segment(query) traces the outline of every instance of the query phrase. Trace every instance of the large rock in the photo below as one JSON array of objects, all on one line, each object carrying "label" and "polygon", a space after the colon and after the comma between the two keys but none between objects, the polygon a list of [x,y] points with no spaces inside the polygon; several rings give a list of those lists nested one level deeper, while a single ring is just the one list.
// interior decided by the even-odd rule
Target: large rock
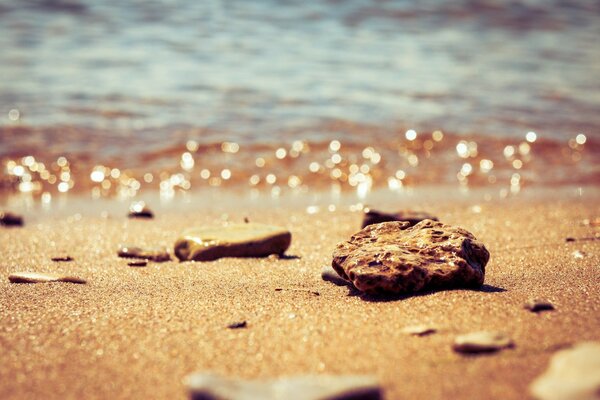
[{"label": "large rock", "polygon": [[374,224],[385,222],[393,222],[397,221],[404,222],[408,222],[411,227],[426,219],[437,221],[438,218],[427,213],[418,211],[405,210],[394,213],[388,213],[367,208],[365,208],[362,224],[362,228]]},{"label": "large rock", "polygon": [[198,373],[188,376],[186,381],[190,398],[194,400],[253,400],[257,399],[270,400],[375,400],[382,399],[382,391],[376,379],[370,376],[301,376],[268,380],[244,380],[223,378],[212,374],[202,373]]},{"label": "large rock", "polygon": [[543,400],[600,400],[600,342],[583,342],[572,348],[559,351],[552,357],[548,369],[531,384],[530,391],[535,398]]},{"label": "large rock", "polygon": [[234,224],[221,227],[208,227],[191,229],[185,232],[176,242],[174,246],[175,255],[182,261],[210,261],[225,257],[264,257],[273,254],[284,254],[291,242],[291,233],[283,228],[254,223],[246,223],[244,224]]},{"label": "large rock", "polygon": [[393,294],[410,293],[426,290],[466,287],[479,287],[484,283],[485,267],[489,259],[489,253],[481,242],[466,230],[431,220],[424,220],[412,228],[408,222],[388,222],[368,226],[352,236],[350,240],[338,244],[333,254],[332,267],[344,278],[351,281],[357,289],[370,294]]}]

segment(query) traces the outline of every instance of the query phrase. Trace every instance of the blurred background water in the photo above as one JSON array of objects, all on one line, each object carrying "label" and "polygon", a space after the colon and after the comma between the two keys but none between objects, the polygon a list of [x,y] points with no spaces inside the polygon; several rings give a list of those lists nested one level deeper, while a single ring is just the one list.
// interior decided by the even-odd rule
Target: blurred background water
[{"label": "blurred background water", "polygon": [[[240,144],[254,163],[261,146],[290,146],[294,140],[316,143],[338,140],[360,152],[366,146],[387,147],[391,140],[402,139],[407,128],[420,133],[442,130],[455,139],[446,147],[454,156],[458,140],[469,135],[497,143],[501,153],[508,143],[517,146],[529,130],[541,137],[575,147],[596,140],[600,125],[600,2],[585,0],[475,0],[437,1],[332,0],[320,2],[263,0],[259,1],[223,1],[1,0],[0,5],[0,156],[6,161],[30,155],[49,163],[61,156],[80,160],[82,174],[89,176],[89,168],[102,163],[125,168],[163,168],[165,159],[186,150],[183,145],[192,140],[191,153],[224,140]],[[597,150],[593,150],[586,170],[592,180],[597,178]],[[221,170],[225,166],[207,163],[208,167]],[[572,142],[578,135],[587,139]],[[453,169],[449,179],[457,180]],[[562,156],[572,161],[571,153]]]}]

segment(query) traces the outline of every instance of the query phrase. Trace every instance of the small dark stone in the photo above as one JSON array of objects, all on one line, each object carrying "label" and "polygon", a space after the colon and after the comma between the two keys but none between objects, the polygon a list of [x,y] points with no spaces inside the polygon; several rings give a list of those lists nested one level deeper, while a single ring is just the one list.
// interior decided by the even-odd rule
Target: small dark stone
[{"label": "small dark stone", "polygon": [[370,209],[367,208],[363,217],[362,228],[374,224],[385,222],[393,222],[397,221],[408,222],[409,226],[413,226],[422,221],[428,219],[438,222],[438,218],[423,212],[407,210],[400,211],[396,213],[388,213]]},{"label": "small dark stone", "polygon": [[143,201],[138,201],[140,202],[135,202],[130,205],[128,217],[131,218],[143,218],[150,219],[154,217],[153,213],[146,205]]},{"label": "small dark stone", "polygon": [[146,260],[141,260],[137,261],[132,261],[128,263],[128,266],[135,267],[144,267],[148,264]]},{"label": "small dark stone", "polygon": [[228,325],[228,328],[231,329],[237,329],[246,328],[247,326],[247,321],[241,321],[239,322],[235,322]]},{"label": "small dark stone", "polygon": [[531,299],[524,304],[524,308],[532,312],[536,312],[554,310],[555,308],[551,302],[547,300],[541,299]]},{"label": "small dark stone", "polygon": [[51,260],[55,262],[68,262],[73,261],[73,258],[71,256],[67,255],[56,255],[58,256],[51,257]]},{"label": "small dark stone", "polygon": [[23,217],[19,215],[9,212],[0,212],[0,225],[7,226],[23,226],[24,222],[23,221]]},{"label": "small dark stone", "polygon": [[568,237],[564,240],[567,242],[572,242],[576,241],[576,239],[572,237]]}]

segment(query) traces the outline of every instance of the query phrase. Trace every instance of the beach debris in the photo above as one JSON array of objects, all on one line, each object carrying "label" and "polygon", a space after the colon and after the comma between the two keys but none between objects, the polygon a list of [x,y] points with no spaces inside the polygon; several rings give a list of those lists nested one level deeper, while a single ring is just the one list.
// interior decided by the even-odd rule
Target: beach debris
[{"label": "beach debris", "polygon": [[365,208],[362,224],[362,228],[363,228],[369,225],[385,222],[390,222],[401,221],[408,222],[410,227],[426,219],[438,221],[438,218],[434,216],[424,212],[408,210],[405,210],[394,213],[388,213],[368,208]]},{"label": "beach debris", "polygon": [[598,217],[591,219],[587,219],[587,218],[582,221],[582,225],[587,226],[597,227],[600,226],[600,217]]},{"label": "beach debris", "polygon": [[453,348],[456,352],[463,353],[472,353],[493,352],[514,346],[512,339],[505,334],[500,332],[484,331],[479,331],[457,336],[454,341]]},{"label": "beach debris", "polygon": [[296,400],[349,400],[353,399],[370,400],[379,400],[383,398],[383,391],[375,377],[358,375],[354,376],[313,375],[286,377],[266,380],[246,380],[221,377],[211,373],[193,373],[186,378],[186,384],[190,398],[194,400],[252,400],[256,399],[271,400],[277,399]]},{"label": "beach debris", "polygon": [[549,300],[533,298],[529,300],[524,304],[524,308],[532,312],[539,312],[543,311],[554,310],[555,308],[553,305]]},{"label": "beach debris", "polygon": [[119,248],[117,253],[119,257],[128,258],[133,258],[144,259],[159,262],[169,261],[171,258],[169,252],[164,248],[141,248],[141,247],[124,244],[120,244]]},{"label": "beach debris", "polygon": [[233,224],[220,227],[208,227],[194,228],[187,231],[176,241],[174,247],[175,255],[182,261],[210,261],[225,257],[266,257],[272,254],[282,255],[287,249],[291,242],[291,233],[283,228],[255,223],[245,223],[241,224]]},{"label": "beach debris", "polygon": [[412,227],[408,222],[388,222],[368,226],[352,236],[348,241],[339,243],[333,253],[332,266],[340,276],[352,282],[358,290],[371,294],[401,294],[421,291],[465,287],[477,288],[483,285],[486,265],[489,259],[489,253],[483,244],[466,230],[431,220],[425,220]]},{"label": "beach debris", "polygon": [[153,213],[147,206],[144,201],[137,201],[130,204],[128,216],[130,218],[143,218],[150,219],[154,217]]},{"label": "beach debris", "polygon": [[600,233],[598,233],[594,236],[582,237],[577,238],[573,237],[568,237],[564,240],[567,242],[584,241],[589,241],[600,240]]},{"label": "beach debris", "polygon": [[244,320],[244,321],[235,322],[228,325],[227,327],[230,329],[237,329],[246,328],[247,326],[247,321]]},{"label": "beach debris", "polygon": [[425,325],[411,325],[413,326],[408,326],[404,327],[401,331],[406,334],[416,336],[425,336],[437,332],[437,328],[431,326]]},{"label": "beach debris", "polygon": [[51,256],[51,260],[55,262],[68,262],[73,261],[73,259],[70,255],[66,254],[58,254],[52,257]]},{"label": "beach debris", "polygon": [[23,226],[24,224],[23,217],[19,215],[9,212],[4,211],[0,211],[0,225],[5,226]]},{"label": "beach debris", "polygon": [[301,292],[314,295],[315,296],[320,296],[320,293],[317,291],[312,290],[303,288],[275,288],[275,291],[279,292],[280,291],[284,291]]},{"label": "beach debris", "polygon": [[577,250],[572,252],[572,256],[576,259],[583,259],[585,257],[585,253],[580,251],[581,250]]},{"label": "beach debris", "polygon": [[87,281],[78,277],[72,276],[49,274],[45,273],[29,272],[15,272],[17,273],[10,274],[8,278],[10,282],[15,283],[36,283],[59,282],[66,282],[70,283],[83,284]]},{"label": "beach debris", "polygon": [[131,261],[126,265],[133,267],[143,267],[147,266],[148,262],[145,260],[134,260],[136,261]]},{"label": "beach debris", "polygon": [[345,286],[350,285],[352,283],[343,278],[330,266],[323,266],[321,273],[321,278],[326,281],[330,282],[338,286]]},{"label": "beach debris", "polygon": [[581,342],[571,348],[558,351],[553,356],[546,371],[530,384],[530,393],[536,398],[542,400],[587,400],[600,399],[600,342]]}]

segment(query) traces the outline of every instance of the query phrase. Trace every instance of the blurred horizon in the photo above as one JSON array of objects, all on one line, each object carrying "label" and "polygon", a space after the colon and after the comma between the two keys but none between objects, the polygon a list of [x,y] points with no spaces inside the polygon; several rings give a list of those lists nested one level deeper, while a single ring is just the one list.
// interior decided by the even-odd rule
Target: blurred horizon
[{"label": "blurred horizon", "polygon": [[[2,187],[20,185],[23,177],[13,174],[15,166],[33,158],[61,170],[60,157],[68,159],[70,174],[85,177],[88,189],[91,171],[101,169],[106,177],[115,169],[130,169],[138,182],[157,184],[158,179],[142,179],[147,172],[169,181],[181,166],[183,176],[174,181],[213,178],[265,182],[297,186],[317,175],[348,182],[351,174],[361,174],[386,185],[394,179],[408,183],[446,183],[470,177],[471,182],[493,184],[518,177],[539,183],[594,182],[598,176],[598,145],[600,93],[600,3],[587,1],[497,0],[422,1],[334,0],[316,3],[267,0],[253,2],[164,0],[160,1],[31,0],[18,2],[0,1],[0,74],[4,78],[0,94],[0,158],[5,167]],[[300,166],[295,160],[274,167],[274,171],[252,173],[247,166],[262,168],[260,158],[268,165],[312,149],[322,151]],[[332,154],[330,143],[339,141],[350,152],[334,163],[324,160]],[[537,154],[527,147],[536,141],[524,140],[529,131],[547,144]],[[193,163],[195,152],[214,149],[218,152]],[[530,172],[520,171],[535,154],[538,160]],[[448,138],[442,143],[433,139],[432,133],[439,130]],[[227,142],[235,144],[241,152],[222,151]],[[494,168],[506,170],[493,179],[486,175]],[[377,164],[365,152],[386,166],[377,178]],[[466,157],[459,150],[462,142],[470,149]],[[472,179],[474,172],[483,172],[481,179]],[[69,174],[68,188],[75,186]],[[282,158],[275,152],[286,150]]]}]

